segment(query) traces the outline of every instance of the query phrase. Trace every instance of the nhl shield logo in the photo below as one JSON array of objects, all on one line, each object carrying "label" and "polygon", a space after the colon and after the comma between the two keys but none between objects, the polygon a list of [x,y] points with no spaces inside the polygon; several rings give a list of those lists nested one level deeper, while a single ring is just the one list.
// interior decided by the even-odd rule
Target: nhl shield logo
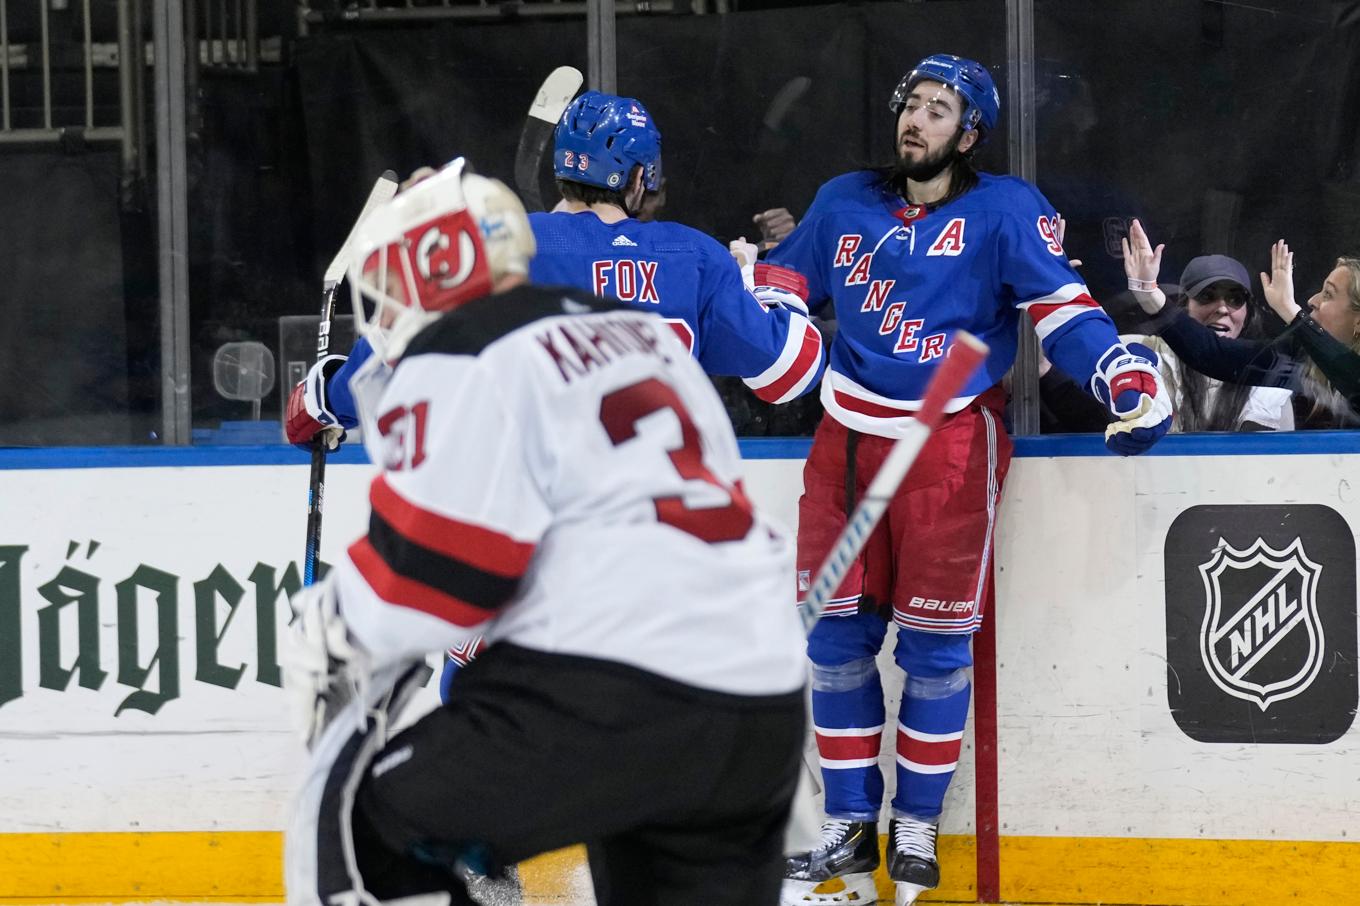
[{"label": "nhl shield logo", "polygon": [[1281,551],[1273,548],[1260,536],[1245,550],[1237,550],[1221,537],[1210,559],[1198,566],[1205,592],[1205,609],[1200,635],[1200,652],[1209,677],[1225,694],[1256,703],[1264,713],[1272,703],[1292,698],[1307,690],[1318,676],[1324,659],[1325,636],[1318,609],[1317,590],[1323,567],[1305,554],[1302,538],[1296,538]]}]

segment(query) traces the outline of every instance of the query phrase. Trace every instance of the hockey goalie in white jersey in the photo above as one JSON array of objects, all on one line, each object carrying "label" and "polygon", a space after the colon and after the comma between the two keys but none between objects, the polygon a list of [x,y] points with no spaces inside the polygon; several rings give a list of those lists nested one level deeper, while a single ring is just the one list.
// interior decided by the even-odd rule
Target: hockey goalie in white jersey
[{"label": "hockey goalie in white jersey", "polygon": [[[371,486],[371,525],[321,584],[299,594],[287,677],[312,749],[312,765],[290,822],[286,859],[289,903],[469,902],[460,877],[587,840],[598,904],[774,903],[780,886],[782,833],[798,773],[803,721],[803,637],[794,611],[792,540],[755,510],[741,488],[738,450],[725,411],[704,374],[661,319],[571,289],[528,286],[524,280],[534,243],[522,208],[509,189],[454,162],[364,219],[350,276],[358,321],[378,353],[354,383],[371,456],[384,470]],[[388,739],[388,721],[416,683],[423,657],[481,633],[493,644],[462,676],[455,699]]]}]

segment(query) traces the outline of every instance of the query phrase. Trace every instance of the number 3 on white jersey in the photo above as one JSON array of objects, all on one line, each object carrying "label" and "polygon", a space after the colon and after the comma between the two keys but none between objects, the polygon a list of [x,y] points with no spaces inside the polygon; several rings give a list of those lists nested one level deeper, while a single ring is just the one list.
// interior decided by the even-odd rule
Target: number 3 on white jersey
[{"label": "number 3 on white jersey", "polygon": [[649,414],[669,409],[679,421],[682,445],[668,450],[669,458],[678,475],[687,480],[701,480],[724,492],[729,502],[719,507],[689,508],[679,496],[658,497],[653,500],[658,520],[708,543],[716,543],[741,540],[749,533],[754,521],[752,506],[741,487],[723,482],[704,464],[699,432],[680,398],[672,388],[656,378],[649,378],[610,393],[601,399],[600,419],[615,447],[637,436],[637,423]]}]

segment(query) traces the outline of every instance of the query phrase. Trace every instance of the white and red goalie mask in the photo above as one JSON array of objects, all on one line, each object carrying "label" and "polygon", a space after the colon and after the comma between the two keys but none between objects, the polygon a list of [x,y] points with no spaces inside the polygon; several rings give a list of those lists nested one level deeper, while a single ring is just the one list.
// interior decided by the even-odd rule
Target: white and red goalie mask
[{"label": "white and red goalie mask", "polygon": [[436,173],[412,185],[369,214],[359,227],[348,273],[357,327],[384,360],[394,362],[421,328],[444,313],[492,292],[498,280],[509,274],[527,275],[528,263],[536,248],[522,203],[503,183],[471,173],[463,158],[457,158]]}]

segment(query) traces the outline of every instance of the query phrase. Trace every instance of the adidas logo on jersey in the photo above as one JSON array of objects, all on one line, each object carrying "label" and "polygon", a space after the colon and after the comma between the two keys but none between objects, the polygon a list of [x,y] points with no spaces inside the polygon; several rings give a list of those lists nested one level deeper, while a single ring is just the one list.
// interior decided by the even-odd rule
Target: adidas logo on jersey
[{"label": "adidas logo on jersey", "polygon": [[612,245],[616,247],[628,246],[632,247],[636,247],[637,243],[629,239],[627,236],[619,235],[612,241]]}]

